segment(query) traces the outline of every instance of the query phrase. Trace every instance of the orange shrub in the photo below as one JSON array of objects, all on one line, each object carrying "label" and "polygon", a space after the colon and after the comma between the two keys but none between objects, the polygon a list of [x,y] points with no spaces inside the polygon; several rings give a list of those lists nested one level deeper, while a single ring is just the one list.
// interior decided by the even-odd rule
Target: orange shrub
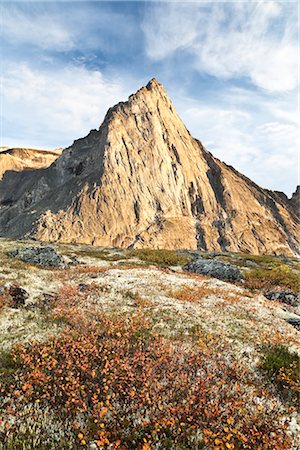
[{"label": "orange shrub", "polygon": [[[14,350],[12,357],[18,364],[14,384],[2,375],[0,379],[1,392],[21,408],[34,401],[49,406],[61,417],[71,418],[78,443],[77,449],[94,442],[98,448],[123,449],[150,449],[159,444],[162,449],[174,448],[252,449],[290,449],[290,444],[285,425],[280,420],[280,411],[268,400],[268,395],[239,363],[229,360],[222,348],[209,349],[203,338],[196,347],[168,340],[151,333],[147,324],[141,317],[126,321],[111,321],[105,318],[96,317],[97,321],[84,322],[74,317],[73,328],[45,343],[35,343],[29,347],[21,346]],[[0,419],[7,420],[5,409],[0,415]],[[13,410],[8,402],[9,414]],[[248,393],[251,384],[252,394]],[[73,296],[69,289],[68,296]]]},{"label": "orange shrub", "polygon": [[219,289],[204,285],[196,287],[185,286],[178,290],[170,293],[172,297],[184,302],[189,302],[194,303],[209,296],[215,296],[219,298],[225,299],[229,301],[236,301],[240,299],[241,295],[231,293],[229,296],[224,289]]}]

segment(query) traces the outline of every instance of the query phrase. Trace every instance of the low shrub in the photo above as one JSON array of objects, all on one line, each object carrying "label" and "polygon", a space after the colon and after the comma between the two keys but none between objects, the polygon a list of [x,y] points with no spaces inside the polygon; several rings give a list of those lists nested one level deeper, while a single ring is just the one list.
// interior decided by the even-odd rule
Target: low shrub
[{"label": "low shrub", "polygon": [[267,348],[262,358],[261,365],[261,369],[266,373],[269,378],[288,399],[298,404],[300,396],[300,360],[299,355],[295,352],[290,352],[284,345],[276,345]]},{"label": "low shrub", "polygon": [[244,287],[251,289],[269,289],[278,286],[284,289],[290,289],[296,292],[300,292],[300,278],[299,274],[292,271],[286,266],[279,266],[271,269],[255,268],[250,270],[244,273],[245,279]]},{"label": "low shrub", "polygon": [[[30,405],[38,404],[44,409],[49,408],[56,416],[58,422],[72,424],[75,442],[73,449],[80,449],[92,444],[98,449],[174,449],[205,448],[218,450],[235,449],[275,449],[286,450],[290,448],[290,440],[286,432],[286,425],[281,421],[278,406],[271,404],[267,394],[258,384],[254,387],[246,368],[239,363],[229,360],[224,349],[212,348],[202,339],[195,345],[169,340],[154,334],[142,317],[125,321],[94,317],[93,321],[83,322],[77,316],[73,318],[73,327],[45,343],[34,343],[30,346],[18,346],[8,357],[15,364],[14,383],[0,368],[0,386],[2,397],[7,399],[0,412],[0,424],[7,423],[2,442],[13,442],[14,434],[20,442],[24,431],[23,412]],[[44,428],[43,437],[49,441],[49,433]],[[10,450],[19,449],[12,444]],[[252,383],[251,396],[248,387]],[[46,449],[56,448],[54,444]]]}]

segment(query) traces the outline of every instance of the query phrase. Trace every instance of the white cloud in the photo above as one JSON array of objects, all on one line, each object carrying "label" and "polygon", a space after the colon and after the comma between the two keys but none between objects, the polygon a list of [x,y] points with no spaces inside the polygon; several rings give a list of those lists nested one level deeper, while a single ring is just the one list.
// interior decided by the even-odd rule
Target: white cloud
[{"label": "white cloud", "polygon": [[298,56],[298,48],[296,36],[297,20],[297,4],[291,4],[287,5],[272,1],[267,2],[254,2],[219,3],[181,4],[167,3],[149,6],[150,14],[145,17],[143,25],[146,41],[146,50],[149,57],[154,60],[161,60],[171,56],[180,51],[192,57],[192,66],[200,72],[226,79],[247,76],[253,84],[270,91],[283,91],[295,89],[298,82],[297,66]]},{"label": "white cloud", "polygon": [[[104,50],[110,53],[119,50],[127,39],[134,39],[136,31],[134,18],[128,13],[120,11],[119,8],[112,8],[110,2],[103,2],[100,6],[93,2],[71,1],[61,5],[57,2],[50,2],[46,3],[33,1],[28,3],[15,2],[11,4],[7,2],[3,3],[0,10],[1,19],[0,35],[6,44],[11,45],[23,50],[23,54],[33,49],[44,55],[47,51],[52,53],[65,52],[64,58],[69,51],[84,52]],[[38,58],[36,52],[34,57]]]},{"label": "white cloud", "polygon": [[43,49],[52,49],[57,51],[64,50],[71,50],[74,46],[74,40],[71,32],[66,25],[59,14],[55,12],[51,12],[46,9],[36,8],[34,4],[30,10],[14,5],[7,4],[4,8],[2,4],[2,20],[1,35],[11,43],[33,44]]},{"label": "white cloud", "polygon": [[107,109],[131,93],[119,79],[107,81],[99,71],[90,71],[83,67],[71,66],[50,72],[34,70],[26,64],[18,65],[10,65],[2,77],[3,89],[3,111],[5,120],[3,124],[3,134],[2,139],[3,145],[15,145],[16,141],[23,139],[23,145],[42,147],[64,146],[68,145],[76,138],[82,137],[92,129],[98,127],[103,119]]},{"label": "white cloud", "polygon": [[[201,140],[208,150],[220,159],[233,166],[263,187],[283,191],[290,195],[295,189],[297,182],[298,153],[299,143],[298,127],[293,109],[295,106],[292,95],[276,100],[244,90],[229,89],[226,93],[216,93],[216,97],[203,103],[190,99],[177,98],[175,103],[184,121],[193,135]],[[251,108],[254,104],[259,106],[255,113],[251,113]],[[227,102],[230,97],[231,103]]]}]

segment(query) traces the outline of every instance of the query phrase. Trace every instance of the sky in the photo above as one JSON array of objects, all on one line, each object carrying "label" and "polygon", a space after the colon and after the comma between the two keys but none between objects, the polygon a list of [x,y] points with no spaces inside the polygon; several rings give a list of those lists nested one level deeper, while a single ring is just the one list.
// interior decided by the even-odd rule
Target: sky
[{"label": "sky", "polygon": [[0,145],[49,149],[69,146],[76,139],[99,127],[108,108],[127,97],[154,77],[163,84],[188,129],[216,156],[237,169],[265,188],[283,191],[290,196],[299,182],[299,6],[297,1],[197,1],[193,2],[165,1],[56,1],[4,1],[0,0],[0,76],[1,98]]}]

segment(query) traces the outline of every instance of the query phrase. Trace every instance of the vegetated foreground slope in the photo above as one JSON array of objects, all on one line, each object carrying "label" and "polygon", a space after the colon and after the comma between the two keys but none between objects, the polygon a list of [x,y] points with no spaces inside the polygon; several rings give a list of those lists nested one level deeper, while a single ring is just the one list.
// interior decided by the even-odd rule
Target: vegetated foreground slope
[{"label": "vegetated foreground slope", "polygon": [[0,150],[0,181],[3,177],[6,171],[14,171],[19,172],[25,170],[31,170],[49,167],[61,154],[60,150],[49,151],[45,150],[41,150],[22,148],[8,148],[4,150]]},{"label": "vegetated foreground slope", "polygon": [[[124,251],[65,245],[58,245],[57,250],[69,257],[77,256],[77,264],[67,269],[43,269],[6,256],[8,250],[28,244],[0,240],[0,287],[18,281],[30,294],[24,307],[13,309],[6,289],[2,289],[0,316],[1,346],[0,371],[0,428],[1,438],[0,449],[25,450],[101,449],[146,450],[171,449],[175,450],[192,449],[216,450],[237,449],[277,449],[296,450],[300,444],[298,407],[299,391],[299,358],[300,348],[299,331],[287,322],[288,306],[265,298],[260,291],[202,276],[190,274],[169,265],[184,264],[184,255],[173,252],[140,250]],[[251,287],[258,271],[272,267],[282,274],[282,279],[267,280],[272,289],[293,286],[295,279],[287,274],[299,272],[298,262],[292,259],[253,257],[226,254],[222,258],[239,261]]]},{"label": "vegetated foreground slope", "polygon": [[117,105],[109,110],[99,130],[92,130],[86,137],[76,141],[47,169],[15,174],[9,173],[0,184],[0,236],[31,237],[45,241],[86,243],[95,245],[124,247],[181,248],[224,251],[241,251],[256,254],[299,254],[299,220],[285,197],[277,193],[262,189],[250,180],[211,155],[202,144],[191,136],[176,112],[162,85],[153,79],[125,102]]}]

